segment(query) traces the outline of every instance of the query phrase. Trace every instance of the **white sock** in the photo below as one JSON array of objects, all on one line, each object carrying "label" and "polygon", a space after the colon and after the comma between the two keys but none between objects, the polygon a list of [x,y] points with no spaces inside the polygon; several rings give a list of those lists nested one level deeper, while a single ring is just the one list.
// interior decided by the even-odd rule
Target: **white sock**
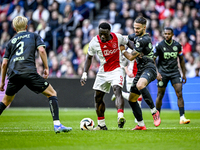
[{"label": "white sock", "polygon": [[142,121],[138,121],[138,126],[144,126],[145,125],[143,119]]},{"label": "white sock", "polygon": [[59,120],[55,120],[53,121],[54,125],[60,125],[61,124]]},{"label": "white sock", "polygon": [[130,93],[124,92],[122,90],[122,94],[123,98],[126,98],[124,99],[129,100],[129,97]]},{"label": "white sock", "polygon": [[118,118],[124,117],[123,116],[124,113],[120,112],[119,112],[118,114]]},{"label": "white sock", "polygon": [[185,118],[184,113],[181,117],[180,115],[180,120],[186,119]]},{"label": "white sock", "polygon": [[105,123],[105,119],[101,119],[103,120],[98,120],[98,125],[102,126],[100,127],[107,125]]},{"label": "white sock", "polygon": [[151,109],[151,113],[153,114],[157,112],[157,109],[154,107],[155,108]]}]

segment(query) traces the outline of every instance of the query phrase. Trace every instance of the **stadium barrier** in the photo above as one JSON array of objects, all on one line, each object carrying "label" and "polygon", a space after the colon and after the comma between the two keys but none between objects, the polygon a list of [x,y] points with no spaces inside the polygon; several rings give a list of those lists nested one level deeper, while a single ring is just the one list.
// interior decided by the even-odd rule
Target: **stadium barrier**
[{"label": "stadium barrier", "polygon": [[[80,85],[80,79],[53,78],[49,78],[48,80],[52,85],[57,92],[58,96],[59,106],[62,107],[73,107],[94,108],[94,92],[92,88],[95,79],[88,79],[85,85],[83,86]],[[28,89],[27,87],[23,87],[21,91],[17,94],[10,107],[48,107],[48,99],[44,95],[40,94],[36,94]],[[183,87],[183,96],[185,103],[185,110],[200,110],[200,77],[194,78],[189,78],[186,83]],[[166,89],[165,95],[163,99],[163,103],[162,108],[167,109],[178,110],[177,102],[177,98],[174,90],[170,82]],[[147,86],[149,90],[155,103],[156,98],[157,94],[157,81],[155,80]],[[115,102],[111,101],[111,99],[113,92],[111,88],[110,94],[105,94],[104,100],[107,108],[115,108]],[[142,108],[149,108],[143,100],[142,104]],[[127,100],[125,100],[125,108],[130,108]],[[1,97],[0,102],[3,96],[1,92]],[[123,89],[125,91],[125,85]]]}]

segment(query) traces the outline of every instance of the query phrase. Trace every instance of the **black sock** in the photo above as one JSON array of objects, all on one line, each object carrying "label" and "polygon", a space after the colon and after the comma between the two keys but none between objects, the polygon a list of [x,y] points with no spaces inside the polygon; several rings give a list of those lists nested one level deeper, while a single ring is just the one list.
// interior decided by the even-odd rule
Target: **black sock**
[{"label": "black sock", "polygon": [[55,120],[59,120],[59,110],[58,101],[56,96],[51,96],[53,97],[49,97],[49,102],[50,110],[54,121]]},{"label": "black sock", "polygon": [[179,110],[180,116],[184,115],[185,111],[184,113],[184,107],[179,107]]},{"label": "black sock", "polygon": [[151,96],[149,92],[146,87],[140,90],[140,91],[142,95],[143,98],[150,108],[153,109],[155,106]]},{"label": "black sock", "polygon": [[130,102],[129,100],[129,103],[133,111],[133,113],[135,117],[137,120],[138,121],[142,121],[143,120],[142,113],[141,109],[138,103],[139,102]]},{"label": "black sock", "polygon": [[1,115],[3,111],[4,111],[7,106],[2,102],[0,102],[0,115]]},{"label": "black sock", "polygon": [[161,108],[156,108],[159,112],[160,113],[161,112]]}]

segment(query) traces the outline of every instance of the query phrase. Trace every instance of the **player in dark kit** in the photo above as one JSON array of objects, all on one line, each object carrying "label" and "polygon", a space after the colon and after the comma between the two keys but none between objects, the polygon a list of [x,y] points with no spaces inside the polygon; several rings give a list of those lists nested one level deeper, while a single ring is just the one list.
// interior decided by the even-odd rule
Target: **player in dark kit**
[{"label": "player in dark kit", "polygon": [[[14,98],[16,93],[25,85],[31,90],[37,93],[41,93],[45,95],[49,99],[49,103],[51,112],[53,118],[54,126],[54,130],[56,133],[72,131],[72,127],[66,127],[61,124],[59,120],[59,110],[57,97],[57,93],[53,88],[45,79],[47,79],[49,74],[49,70],[47,61],[47,57],[45,49],[45,45],[43,41],[39,35],[30,32],[26,32],[28,19],[22,16],[18,16],[13,19],[13,26],[17,34],[11,39],[7,45],[6,50],[3,61],[1,71],[1,78],[0,91],[4,91],[6,72],[8,75],[8,80],[9,80],[5,94],[4,98],[0,104],[0,115],[4,110],[12,101]],[[35,53],[37,49],[44,65],[44,78],[39,75],[36,68],[35,63]]]},{"label": "player in dark kit", "polygon": [[142,116],[142,112],[137,101],[138,97],[142,94],[142,96],[145,101],[149,106],[154,119],[154,124],[156,127],[160,125],[161,121],[159,115],[159,111],[157,111],[155,107],[151,96],[147,88],[146,87],[149,83],[155,80],[157,75],[156,72],[156,68],[154,64],[153,57],[153,49],[151,40],[149,34],[146,33],[146,19],[143,17],[137,17],[135,21],[134,22],[134,28],[135,34],[132,34],[128,36],[129,40],[133,41],[135,45],[134,49],[131,54],[126,51],[127,50],[122,50],[122,52],[126,58],[132,61],[132,60],[136,58],[138,71],[133,81],[133,84],[131,88],[131,93],[129,97],[129,103],[133,111],[134,115],[138,122],[138,125],[132,130],[146,130]]},{"label": "player in dark kit", "polygon": [[[184,107],[184,103],[182,93],[182,82],[186,84],[186,79],[185,72],[186,72],[184,59],[183,57],[182,48],[181,44],[172,39],[172,38],[174,34],[172,29],[168,27],[164,29],[164,36],[165,40],[162,41],[156,45],[156,51],[154,55],[154,61],[156,61],[156,58],[159,57],[157,65],[158,69],[157,76],[158,84],[157,82],[158,90],[156,102],[156,107],[159,112],[160,112],[162,104],[162,99],[164,95],[168,82],[171,81],[171,83],[175,90],[178,100],[178,104],[180,116],[180,124],[186,124],[190,123],[190,120],[185,118],[184,113],[185,112]],[[182,70],[183,76],[183,82],[178,68],[177,56],[179,58],[180,64]]]}]

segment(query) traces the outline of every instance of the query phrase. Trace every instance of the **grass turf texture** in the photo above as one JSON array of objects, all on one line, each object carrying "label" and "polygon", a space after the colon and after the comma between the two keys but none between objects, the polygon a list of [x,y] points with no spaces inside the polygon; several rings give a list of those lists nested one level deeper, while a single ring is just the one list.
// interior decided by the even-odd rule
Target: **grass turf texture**
[{"label": "grass turf texture", "polygon": [[147,129],[146,131],[132,131],[130,130],[137,125],[134,122],[134,118],[130,109],[125,109],[125,117],[127,121],[123,129],[119,129],[117,126],[117,113],[116,109],[107,109],[105,115],[108,131],[83,131],[79,129],[79,124],[82,119],[86,117],[92,118],[97,126],[96,114],[94,108],[84,109],[68,109],[60,108],[60,119],[62,124],[73,128],[72,132],[55,134],[53,130],[53,124],[49,109],[45,108],[38,109],[30,108],[9,108],[3,112],[3,113],[0,117],[0,150],[10,150],[14,149],[23,150],[62,150],[85,150],[83,149],[92,150],[122,150],[124,149],[129,150],[136,149],[148,150],[152,149],[167,150],[183,150],[200,149],[200,111],[186,111],[186,117],[191,119],[191,124],[179,125],[179,115],[178,111],[166,110],[161,110],[161,124],[158,128],[153,125],[153,119],[149,109],[143,109],[143,116]]}]

